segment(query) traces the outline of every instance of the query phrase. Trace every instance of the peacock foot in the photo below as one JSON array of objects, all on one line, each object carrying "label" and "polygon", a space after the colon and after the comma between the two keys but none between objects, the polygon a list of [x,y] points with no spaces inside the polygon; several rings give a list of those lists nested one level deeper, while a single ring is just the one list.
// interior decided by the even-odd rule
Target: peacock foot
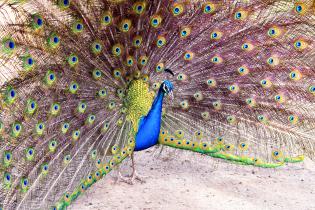
[{"label": "peacock foot", "polygon": [[136,180],[140,182],[142,184],[146,182],[144,179],[147,177],[140,176],[136,171],[134,171],[131,176],[124,176],[119,172],[117,180],[117,182],[123,182],[131,185],[135,184],[135,182]]}]

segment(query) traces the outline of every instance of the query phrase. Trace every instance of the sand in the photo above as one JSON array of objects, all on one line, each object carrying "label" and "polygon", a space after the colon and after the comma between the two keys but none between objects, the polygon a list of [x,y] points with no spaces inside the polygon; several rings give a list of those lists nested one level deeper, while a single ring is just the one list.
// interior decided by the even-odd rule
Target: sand
[{"label": "sand", "polygon": [[[133,186],[122,182],[115,183],[116,171],[114,171],[109,175],[95,184],[74,202],[68,209],[71,210],[93,210],[116,209],[137,209],[150,210],[161,209],[174,210],[178,209],[182,210],[189,209],[236,210],[256,210],[277,209],[308,210],[315,209],[315,163],[308,158],[302,163],[292,164],[276,169],[264,169],[247,166],[234,165],[202,155],[187,151],[180,151],[170,148],[164,148],[160,154],[161,148],[153,148],[147,151],[137,152],[135,156],[138,172],[145,177],[145,183],[136,182]],[[125,161],[121,169],[124,173],[129,172],[131,161]]]}]

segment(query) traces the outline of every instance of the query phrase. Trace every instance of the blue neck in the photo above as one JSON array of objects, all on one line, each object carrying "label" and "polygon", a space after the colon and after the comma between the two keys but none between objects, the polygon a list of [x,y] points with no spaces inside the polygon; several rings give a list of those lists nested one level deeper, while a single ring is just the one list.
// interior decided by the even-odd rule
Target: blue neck
[{"label": "blue neck", "polygon": [[163,89],[160,89],[155,99],[147,116],[146,116],[142,118],[141,119],[139,123],[138,133],[136,135],[136,142],[135,149],[133,150],[138,151],[143,150],[153,146],[157,144],[160,131],[161,123],[162,108],[164,95],[165,95],[162,90]]}]

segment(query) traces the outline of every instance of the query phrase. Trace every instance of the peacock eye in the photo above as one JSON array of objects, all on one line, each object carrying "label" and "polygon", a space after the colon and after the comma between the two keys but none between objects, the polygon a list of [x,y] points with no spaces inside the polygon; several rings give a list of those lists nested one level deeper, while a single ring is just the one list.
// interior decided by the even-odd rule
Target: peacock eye
[{"label": "peacock eye", "polygon": [[5,46],[7,46],[5,47],[11,50],[13,50],[15,47],[15,43],[12,39],[8,39],[4,41],[3,41]]},{"label": "peacock eye", "polygon": [[202,9],[204,14],[209,14],[214,12],[215,10],[215,5],[212,3],[206,3],[202,5]]},{"label": "peacock eye", "polygon": [[101,24],[106,27],[107,26],[109,26],[112,22],[112,14],[110,12],[106,11],[107,12],[104,12],[102,17],[101,20]]},{"label": "peacock eye", "polygon": [[113,44],[112,50],[112,54],[115,56],[119,57],[122,53],[122,45],[120,44],[115,44],[114,46]]},{"label": "peacock eye", "polygon": [[148,57],[146,56],[140,56],[139,61],[139,63],[143,66],[145,66],[148,62]]},{"label": "peacock eye", "polygon": [[243,10],[241,10],[237,11],[234,15],[234,19],[237,20],[241,20],[241,21],[246,19],[247,15],[248,15],[247,11]]},{"label": "peacock eye", "polygon": [[191,33],[191,28],[189,27],[186,27],[182,28],[180,32],[180,36],[181,38],[185,38],[189,36]]},{"label": "peacock eye", "polygon": [[295,12],[299,14],[304,14],[306,12],[306,8],[305,3],[296,3],[294,9]]},{"label": "peacock eye", "polygon": [[213,62],[211,63],[218,64],[222,63],[223,60],[222,59],[220,56],[214,56],[214,58],[213,56],[211,60]]},{"label": "peacock eye", "polygon": [[145,11],[146,6],[146,2],[137,1],[139,2],[135,2],[132,7],[135,14],[136,13],[138,15],[142,15]]},{"label": "peacock eye", "polygon": [[221,32],[217,30],[213,31],[210,35],[210,39],[214,40],[218,40],[221,39],[222,35],[223,35],[222,32]]},{"label": "peacock eye", "polygon": [[110,21],[110,17],[107,15],[108,16],[104,16],[104,22],[109,22]]},{"label": "peacock eye", "polygon": [[156,41],[157,47],[161,48],[162,47],[166,44],[166,38],[163,36],[158,36],[157,43]]},{"label": "peacock eye", "polygon": [[156,28],[159,27],[162,21],[162,19],[160,15],[154,15],[153,17],[152,15],[150,22],[152,27]]},{"label": "peacock eye", "polygon": [[190,52],[186,52],[184,55],[184,60],[187,60],[188,61],[193,59],[194,55],[194,53]]},{"label": "peacock eye", "polygon": [[235,13],[235,17],[236,19],[240,19],[242,16],[242,14],[240,12],[236,12],[238,13]]},{"label": "peacock eye", "polygon": [[53,41],[55,44],[59,43],[59,37],[55,36],[53,37]]},{"label": "peacock eye", "polygon": [[157,71],[155,72],[160,72],[164,70],[165,66],[164,68],[164,63],[158,63],[156,66],[155,70]]},{"label": "peacock eye", "polygon": [[184,8],[183,4],[177,3],[175,3],[172,8],[172,12],[173,16],[176,16],[174,17],[178,16],[184,12]]},{"label": "peacock eye", "polygon": [[131,20],[127,19],[126,19],[122,20],[122,22],[120,23],[120,27],[119,28],[121,32],[128,32],[130,29],[132,25],[132,24]]}]

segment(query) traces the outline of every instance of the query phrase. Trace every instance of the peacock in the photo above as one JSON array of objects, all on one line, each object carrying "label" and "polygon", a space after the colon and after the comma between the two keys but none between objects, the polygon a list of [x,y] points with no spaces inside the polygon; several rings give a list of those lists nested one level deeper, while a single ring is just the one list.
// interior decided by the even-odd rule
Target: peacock
[{"label": "peacock", "polygon": [[[113,170],[119,171],[119,164],[130,157],[134,164],[133,153],[158,144],[201,154],[236,164],[272,168],[303,161],[305,155],[311,158],[315,155],[315,53],[315,3],[310,0],[83,0],[0,0],[0,7],[0,170],[0,209],[8,210],[17,209],[66,209],[79,195]],[[138,177],[134,167],[130,184]]]}]

